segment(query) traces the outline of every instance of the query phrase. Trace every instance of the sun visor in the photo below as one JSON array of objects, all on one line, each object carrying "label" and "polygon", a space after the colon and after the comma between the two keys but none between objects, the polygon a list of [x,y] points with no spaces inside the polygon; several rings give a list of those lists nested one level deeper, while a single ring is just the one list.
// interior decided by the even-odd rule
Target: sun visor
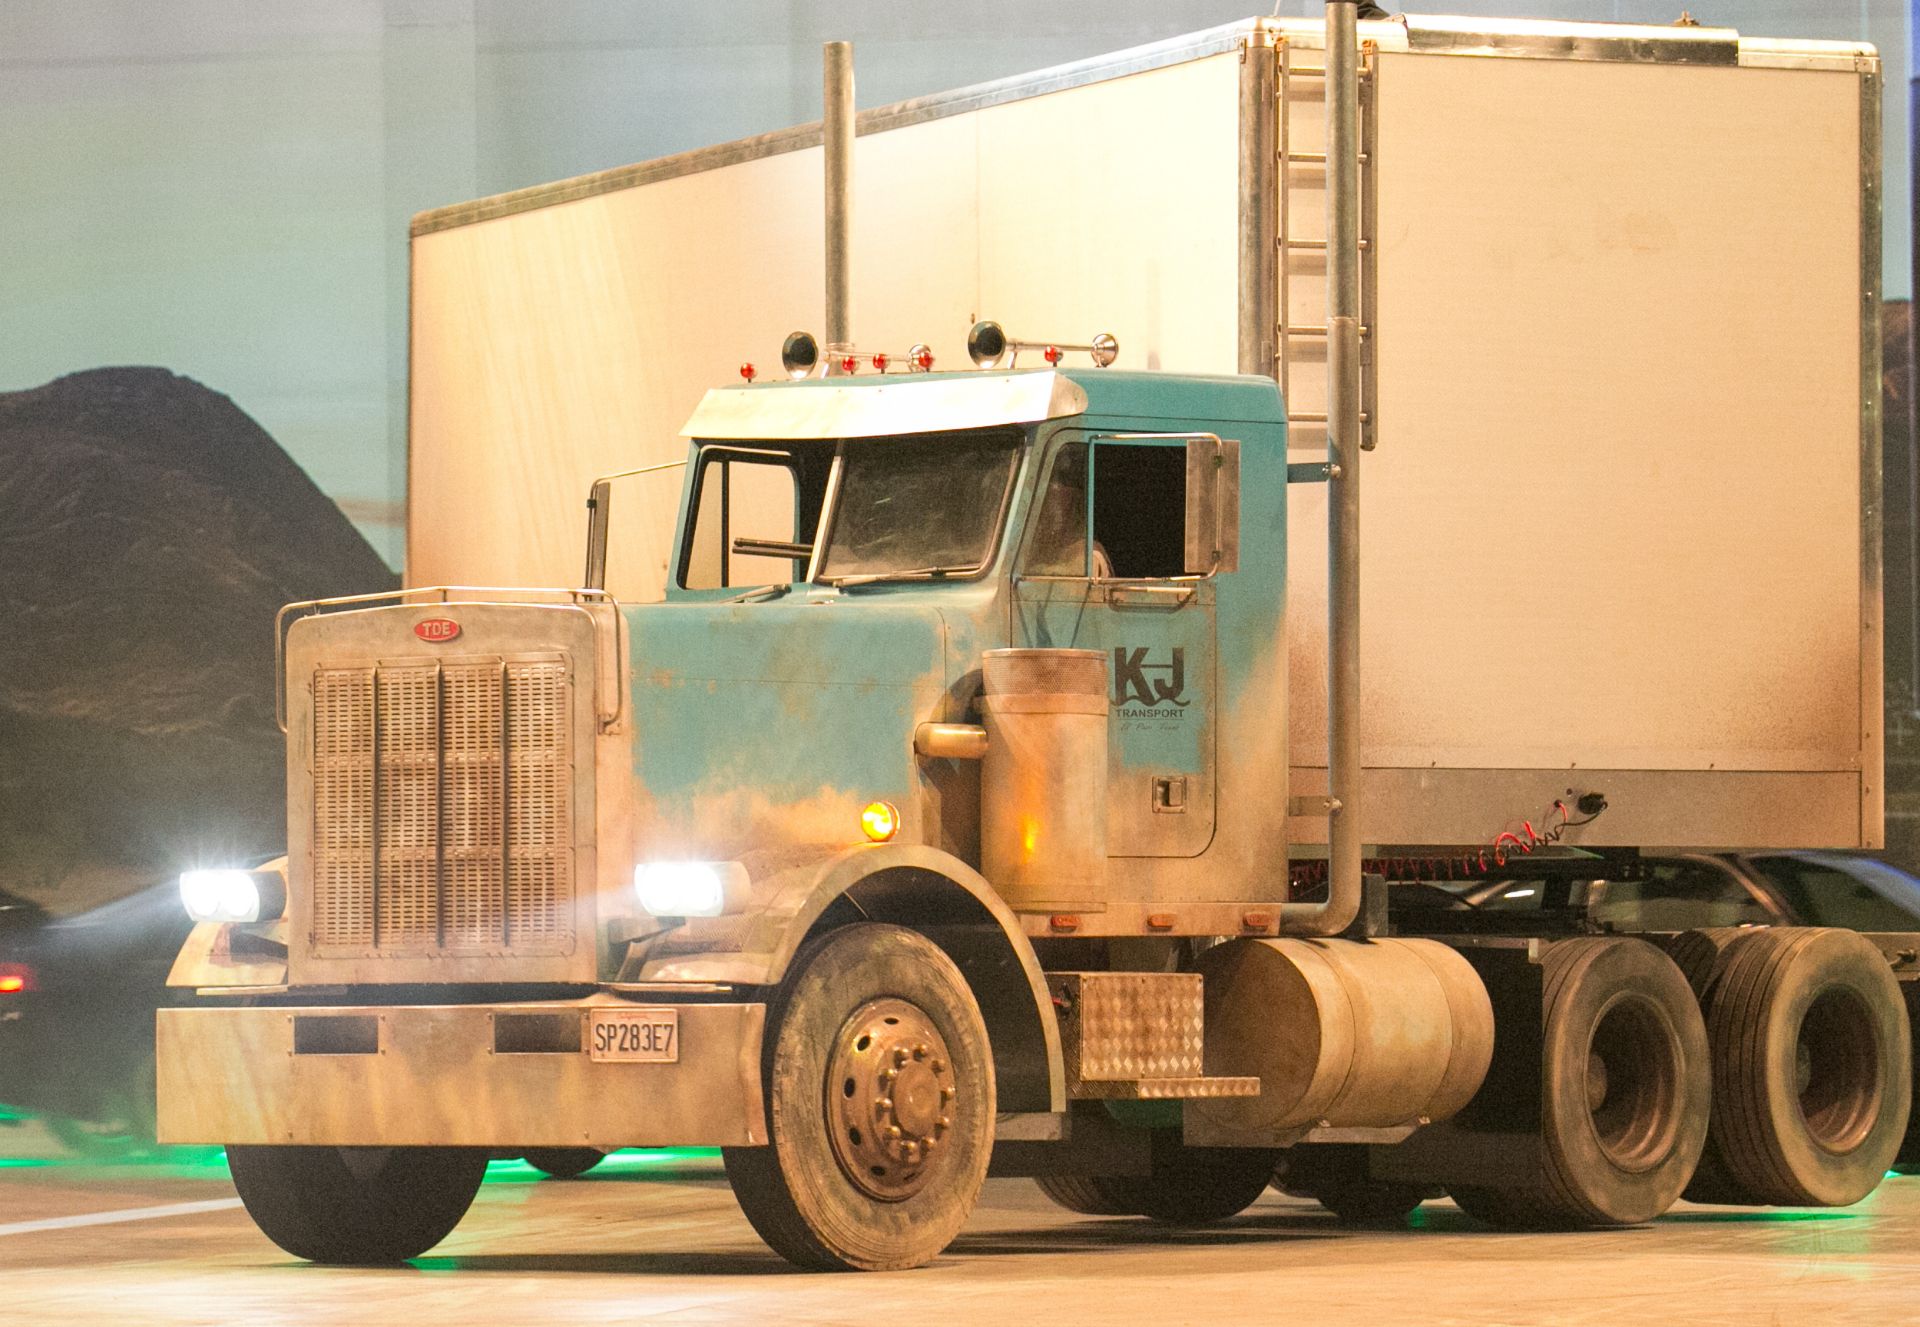
[{"label": "sun visor", "polygon": [[1037,422],[1085,413],[1088,403],[1085,391],[1069,378],[1052,370],[1001,374],[927,375],[813,380],[796,383],[709,390],[683,429],[684,436],[703,439],[755,440],[866,437],[946,431]]}]

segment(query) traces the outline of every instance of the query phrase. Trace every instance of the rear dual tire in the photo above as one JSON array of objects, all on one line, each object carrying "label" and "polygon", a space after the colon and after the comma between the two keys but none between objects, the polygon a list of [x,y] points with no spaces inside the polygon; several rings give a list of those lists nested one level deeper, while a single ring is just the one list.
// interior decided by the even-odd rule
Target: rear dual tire
[{"label": "rear dual tire", "polygon": [[1468,1215],[1500,1227],[1531,1229],[1632,1225],[1652,1220],[1679,1199],[1705,1148],[1711,1080],[1706,1030],[1688,982],[1669,957],[1643,941],[1620,938],[1581,938],[1552,945],[1542,959],[1542,1059],[1540,1075],[1540,1126],[1534,1179],[1519,1185],[1449,1187],[1450,1194]]},{"label": "rear dual tire", "polygon": [[1686,1196],[1696,1201],[1747,1205],[1848,1206],[1870,1194],[1899,1154],[1911,1107],[1911,1030],[1898,984],[1879,950],[1855,932],[1834,929],[1778,928],[1748,931],[1690,933],[1675,944],[1707,955],[1693,965],[1694,986],[1706,1015],[1713,1060],[1713,1101],[1708,1153]]}]

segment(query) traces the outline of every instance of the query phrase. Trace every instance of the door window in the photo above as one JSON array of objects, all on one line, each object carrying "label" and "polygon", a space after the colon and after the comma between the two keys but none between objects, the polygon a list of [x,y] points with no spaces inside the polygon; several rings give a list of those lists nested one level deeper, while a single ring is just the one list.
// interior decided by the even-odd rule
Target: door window
[{"label": "door window", "polygon": [[1028,542],[1023,572],[1028,575],[1130,580],[1169,579],[1183,577],[1186,504],[1186,442],[1069,441],[1056,454]]}]

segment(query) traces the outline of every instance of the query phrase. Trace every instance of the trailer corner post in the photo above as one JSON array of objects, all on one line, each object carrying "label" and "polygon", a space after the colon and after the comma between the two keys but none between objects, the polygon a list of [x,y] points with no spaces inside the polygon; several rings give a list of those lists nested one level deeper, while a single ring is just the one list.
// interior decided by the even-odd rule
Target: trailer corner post
[{"label": "trailer corner post", "polygon": [[1326,14],[1328,241],[1328,708],[1329,890],[1324,903],[1283,912],[1284,930],[1296,934],[1327,935],[1345,931],[1358,913],[1362,890],[1360,698],[1359,467],[1362,437],[1361,407],[1358,66],[1356,0],[1328,0]]},{"label": "trailer corner post", "polygon": [[822,139],[824,158],[825,207],[825,342],[829,348],[851,347],[850,305],[851,183],[854,130],[854,81],[852,44],[836,40],[823,45],[823,106]]}]

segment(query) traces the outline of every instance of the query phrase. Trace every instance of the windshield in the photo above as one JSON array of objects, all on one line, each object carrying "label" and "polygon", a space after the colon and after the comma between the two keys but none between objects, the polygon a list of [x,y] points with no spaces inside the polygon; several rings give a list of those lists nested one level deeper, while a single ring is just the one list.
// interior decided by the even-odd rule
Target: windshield
[{"label": "windshield", "polygon": [[827,546],[819,568],[822,580],[972,574],[989,563],[1012,481],[1021,434],[1015,429],[911,437],[846,440]]}]

